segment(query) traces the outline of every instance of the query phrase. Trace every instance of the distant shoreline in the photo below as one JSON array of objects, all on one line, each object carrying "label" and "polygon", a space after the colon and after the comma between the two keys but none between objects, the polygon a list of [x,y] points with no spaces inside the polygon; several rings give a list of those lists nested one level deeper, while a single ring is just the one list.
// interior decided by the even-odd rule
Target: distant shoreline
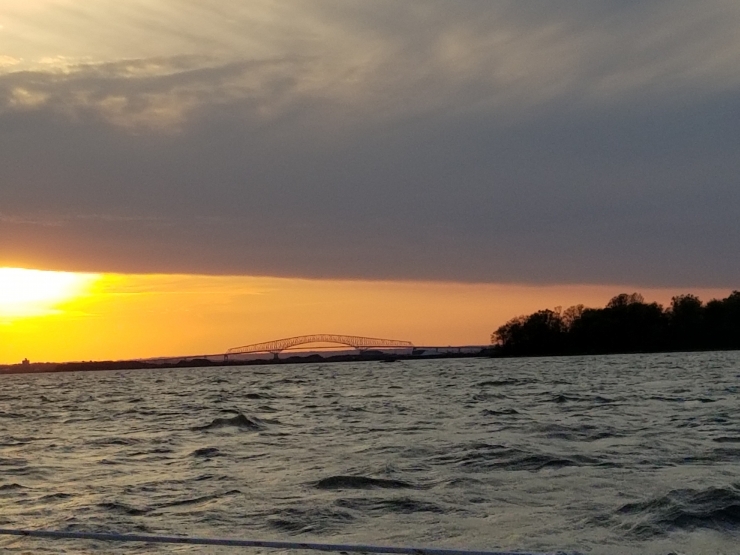
[{"label": "distant shoreline", "polygon": [[514,359],[537,358],[554,358],[596,356],[608,356],[718,352],[734,352],[740,349],[689,349],[634,351],[619,351],[603,353],[533,354],[507,354],[494,347],[488,347],[476,352],[451,352],[414,355],[341,355],[323,356],[315,354],[304,356],[294,356],[283,359],[269,359],[213,361],[196,357],[182,359],[174,363],[149,363],[139,360],[74,362],[17,364],[0,366],[0,375],[98,371],[176,369],[245,366],[261,366],[330,363],[351,362],[383,362],[388,363],[412,360],[428,360],[470,358]]},{"label": "distant shoreline", "polygon": [[[90,371],[143,370],[235,366],[260,366],[271,365],[352,362],[393,362],[405,360],[441,359],[454,358],[476,358],[493,356],[489,347],[481,347],[479,351],[467,352],[430,352],[430,348],[419,354],[366,353],[354,355],[337,355],[323,356],[319,354],[300,356],[296,355],[279,359],[233,360],[217,361],[198,356],[188,357],[171,357],[178,362],[149,362],[142,360],[99,361],[19,364],[0,366],[0,374],[27,374]],[[440,347],[439,349],[455,349],[458,347]]]}]

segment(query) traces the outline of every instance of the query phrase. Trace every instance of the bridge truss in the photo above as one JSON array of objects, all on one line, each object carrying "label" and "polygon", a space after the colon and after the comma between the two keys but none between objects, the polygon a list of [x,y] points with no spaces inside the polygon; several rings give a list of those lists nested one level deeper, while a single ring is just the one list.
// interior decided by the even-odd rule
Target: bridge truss
[{"label": "bridge truss", "polygon": [[361,351],[369,349],[396,349],[413,348],[414,346],[411,342],[407,341],[362,337],[358,336],[323,334],[314,334],[294,337],[232,348],[226,352],[226,356],[232,355],[269,352],[275,355],[284,350],[303,345],[317,343],[334,343],[348,346]]}]

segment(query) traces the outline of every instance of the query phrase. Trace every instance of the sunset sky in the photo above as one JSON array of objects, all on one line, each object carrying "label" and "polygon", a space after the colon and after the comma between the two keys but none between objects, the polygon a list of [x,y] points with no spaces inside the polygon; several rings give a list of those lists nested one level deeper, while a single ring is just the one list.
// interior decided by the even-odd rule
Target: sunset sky
[{"label": "sunset sky", "polygon": [[[675,293],[693,292],[708,300],[740,288],[740,4],[734,0],[683,1],[303,0],[299,1],[161,0],[2,0],[0,7],[0,363],[34,360],[79,360],[222,352],[228,347],[305,333],[357,334],[442,344],[485,344],[494,328],[517,314],[578,303],[602,306],[616,293],[639,291],[648,299],[667,303]],[[12,268],[75,273],[22,273]]]}]

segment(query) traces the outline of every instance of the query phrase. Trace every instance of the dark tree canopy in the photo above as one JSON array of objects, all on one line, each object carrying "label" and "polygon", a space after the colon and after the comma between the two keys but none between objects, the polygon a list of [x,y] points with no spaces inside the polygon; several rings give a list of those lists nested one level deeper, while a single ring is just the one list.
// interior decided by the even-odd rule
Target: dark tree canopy
[{"label": "dark tree canopy", "polygon": [[740,291],[735,291],[725,299],[709,301],[706,305],[696,296],[689,294],[673,297],[671,305],[665,309],[657,303],[646,303],[639,293],[617,295],[608,302],[605,308],[597,309],[577,305],[564,310],[540,310],[528,316],[516,317],[497,329],[490,337],[496,353],[507,356],[530,356],[576,354],[599,354],[667,351],[718,350],[740,349]]}]

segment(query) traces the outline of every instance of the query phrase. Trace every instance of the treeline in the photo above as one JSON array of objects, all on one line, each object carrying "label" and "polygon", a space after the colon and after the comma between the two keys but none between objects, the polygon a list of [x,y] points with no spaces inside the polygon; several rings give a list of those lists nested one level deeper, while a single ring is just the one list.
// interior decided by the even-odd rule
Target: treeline
[{"label": "treeline", "polygon": [[729,350],[740,349],[740,291],[734,291],[727,298],[704,303],[694,295],[689,294],[673,297],[670,306],[665,308],[657,303],[646,303],[640,293],[621,294],[611,299],[605,308],[587,308],[582,305],[573,306],[567,309],[541,310],[529,315],[514,318],[493,332],[491,340],[495,354],[502,356],[529,356],[711,350]]}]

